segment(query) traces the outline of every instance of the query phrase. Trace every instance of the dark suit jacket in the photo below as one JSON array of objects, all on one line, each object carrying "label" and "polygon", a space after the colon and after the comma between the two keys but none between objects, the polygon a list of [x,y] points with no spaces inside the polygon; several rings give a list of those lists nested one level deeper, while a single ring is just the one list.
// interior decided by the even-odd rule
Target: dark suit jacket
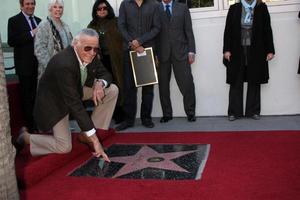
[{"label": "dark suit jacket", "polygon": [[138,7],[135,0],[125,0],[120,4],[118,22],[118,27],[123,37],[123,49],[126,50],[129,48],[128,43],[135,39],[137,39],[142,46],[146,48],[147,47],[153,47],[155,51],[155,38],[160,30],[160,26],[158,12],[157,8],[158,8],[159,3],[155,1],[151,0],[144,0],[141,7]]},{"label": "dark suit jacket", "polygon": [[192,23],[190,13],[188,7],[184,4],[173,1],[172,8],[172,16],[170,22],[168,19],[166,14],[162,3],[160,3],[159,10],[160,17],[161,23],[161,30],[159,34],[157,43],[158,47],[158,56],[160,61],[163,62],[167,60],[173,55],[176,59],[181,61],[187,59],[189,51],[196,53],[195,45],[195,41],[192,27]]},{"label": "dark suit jacket", "polygon": [[[25,17],[21,11],[20,13],[8,19],[8,44],[12,47],[14,47],[14,61],[16,69],[16,73],[19,75],[32,75],[37,74],[38,62],[34,54],[34,39],[30,32],[30,27]],[[40,24],[41,19],[35,16],[35,21]]]},{"label": "dark suit jacket", "polygon": [[[258,84],[263,83],[267,83],[269,78],[269,74],[268,63],[266,59],[268,53],[275,53],[273,41],[273,37],[270,20],[270,16],[267,7],[265,3],[260,3],[255,6],[254,11],[252,30],[252,34],[250,52],[250,57],[248,66],[245,81],[252,83]],[[224,32],[224,40],[223,53],[227,51],[231,51],[231,58],[230,62],[224,59],[224,63],[227,68],[227,78],[226,82],[230,84],[234,84],[238,76],[242,61],[241,62],[242,57],[241,34],[241,21],[242,3],[237,3],[230,6],[227,16],[225,29]]]},{"label": "dark suit jacket", "polygon": [[[82,131],[87,131],[94,128],[94,124],[86,111],[82,103],[83,91],[81,83],[80,66],[73,47],[69,46],[57,54],[50,60],[44,73],[39,82],[34,112],[34,116],[37,123],[38,128],[43,131],[47,131],[53,128],[53,126],[68,114],[72,115],[78,123]],[[88,74],[85,85],[89,87],[93,85],[95,78],[107,80],[106,81],[110,84],[112,80],[111,74],[107,71],[100,61],[101,60],[97,57],[87,66]]]}]

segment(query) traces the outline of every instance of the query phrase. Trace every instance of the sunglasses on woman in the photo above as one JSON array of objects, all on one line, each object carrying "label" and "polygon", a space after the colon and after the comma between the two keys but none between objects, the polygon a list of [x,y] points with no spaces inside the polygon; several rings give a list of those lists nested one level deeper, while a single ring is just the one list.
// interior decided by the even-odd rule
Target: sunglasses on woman
[{"label": "sunglasses on woman", "polygon": [[88,52],[92,50],[96,53],[98,53],[100,49],[98,48],[100,47],[96,47],[86,46],[83,48],[85,52]]},{"label": "sunglasses on woman", "polygon": [[99,7],[98,6],[97,11],[105,11],[109,9],[105,6],[103,7]]}]

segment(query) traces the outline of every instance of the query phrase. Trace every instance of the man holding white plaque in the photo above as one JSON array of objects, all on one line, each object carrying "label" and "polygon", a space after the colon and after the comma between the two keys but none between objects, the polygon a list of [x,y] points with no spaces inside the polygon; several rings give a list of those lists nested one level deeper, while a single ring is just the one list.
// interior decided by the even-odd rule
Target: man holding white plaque
[{"label": "man holding white plaque", "polygon": [[[137,109],[137,90],[134,79],[129,53],[131,50],[140,53],[144,52],[144,48],[151,47],[155,50],[155,38],[160,30],[160,23],[158,11],[158,2],[151,0],[125,0],[120,4],[118,23],[119,29],[123,37],[124,63],[124,94],[126,97],[124,100],[124,106],[125,120],[115,128],[118,131],[123,130],[128,128],[134,126]],[[149,85],[145,86],[142,86],[142,100],[140,116],[143,125],[148,128],[153,128],[154,124],[151,117],[154,93],[153,90],[153,85]]]}]

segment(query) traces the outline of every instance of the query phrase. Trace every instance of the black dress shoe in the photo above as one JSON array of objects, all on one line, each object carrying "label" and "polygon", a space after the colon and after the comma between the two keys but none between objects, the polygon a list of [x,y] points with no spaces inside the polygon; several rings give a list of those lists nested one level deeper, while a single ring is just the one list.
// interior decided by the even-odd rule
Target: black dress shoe
[{"label": "black dress shoe", "polygon": [[155,126],[151,119],[146,119],[148,120],[142,120],[142,125],[146,127],[147,128],[153,128]]},{"label": "black dress shoe", "polygon": [[21,150],[25,147],[26,143],[25,138],[24,139],[26,132],[27,134],[28,130],[26,127],[22,127],[19,132],[19,135],[14,144],[18,155],[20,151],[21,153]]},{"label": "black dress shoe", "polygon": [[114,118],[114,120],[115,124],[119,124],[123,122],[125,120],[121,118]]},{"label": "black dress shoe", "polygon": [[117,131],[121,131],[134,126],[132,125],[134,124],[131,124],[125,121],[124,121],[118,125],[115,129]]},{"label": "black dress shoe", "polygon": [[233,115],[229,115],[228,118],[229,121],[235,121],[237,118]]},{"label": "black dress shoe", "polygon": [[195,115],[188,115],[187,118],[188,121],[191,122],[195,122],[196,120],[196,119]]},{"label": "black dress shoe", "polygon": [[255,120],[260,120],[260,115],[256,114],[254,114],[254,115],[250,117]]},{"label": "black dress shoe", "polygon": [[160,119],[160,123],[165,123],[173,119],[173,117],[165,116],[164,116]]}]

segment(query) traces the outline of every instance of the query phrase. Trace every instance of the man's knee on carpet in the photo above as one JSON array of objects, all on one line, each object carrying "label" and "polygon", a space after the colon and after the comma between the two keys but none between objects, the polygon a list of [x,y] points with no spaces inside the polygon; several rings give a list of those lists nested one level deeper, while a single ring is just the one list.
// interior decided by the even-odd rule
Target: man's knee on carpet
[{"label": "man's knee on carpet", "polygon": [[72,148],[72,144],[71,141],[57,141],[55,146],[56,148],[56,153],[62,154],[71,152]]}]

